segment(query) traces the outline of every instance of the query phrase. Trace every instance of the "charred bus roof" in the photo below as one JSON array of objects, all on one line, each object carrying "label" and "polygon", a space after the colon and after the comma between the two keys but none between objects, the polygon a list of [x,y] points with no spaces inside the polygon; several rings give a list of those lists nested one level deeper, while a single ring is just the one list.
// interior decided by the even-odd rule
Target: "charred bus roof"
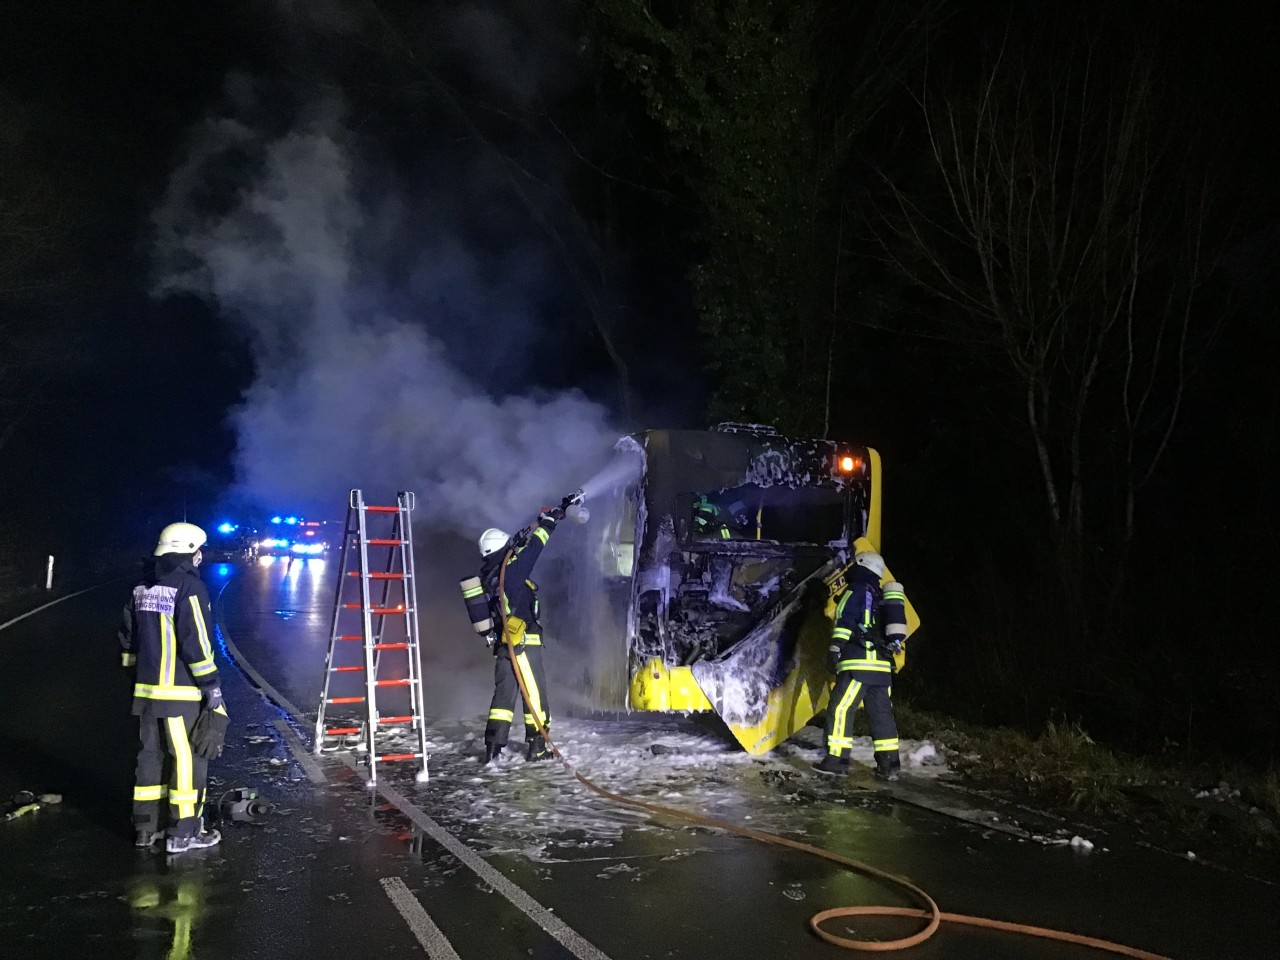
[{"label": "charred bus roof", "polygon": [[[871,531],[874,468],[879,460],[872,449],[829,440],[786,438],[766,427],[726,424],[712,430],[650,430],[635,437],[645,451],[644,499],[648,522],[644,524],[641,555],[671,548],[673,535],[682,550],[734,553],[809,552],[810,548],[825,553]],[[728,514],[744,514],[749,530],[725,540],[695,538],[690,519],[698,497],[713,497]]]}]

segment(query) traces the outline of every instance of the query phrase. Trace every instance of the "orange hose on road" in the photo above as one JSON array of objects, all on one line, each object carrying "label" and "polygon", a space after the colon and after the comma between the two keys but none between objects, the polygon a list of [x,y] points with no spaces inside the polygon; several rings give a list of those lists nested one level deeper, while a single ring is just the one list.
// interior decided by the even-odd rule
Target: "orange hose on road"
[{"label": "orange hose on road", "polygon": [[[1047,928],[943,911],[927,892],[904,878],[893,875],[863,862],[810,844],[679,809],[622,796],[599,786],[578,771],[560,752],[538,712],[533,711],[534,722],[548,747],[572,777],[599,796],[652,815],[669,817],[819,857],[846,867],[904,891],[923,904],[923,908],[880,906],[852,906],[831,908],[814,914],[809,921],[810,929],[824,941],[843,948],[871,952],[886,952],[902,950],[919,945],[933,936],[944,920],[951,923],[998,930],[1075,944],[1138,960],[1172,960],[1168,957],[1106,940]],[[898,916],[918,918],[927,921],[922,929],[907,937],[882,941],[853,939],[828,932],[822,927],[826,921],[857,916]],[[521,670],[515,669],[516,651],[503,615],[502,633],[519,687],[526,704],[532,702]],[[500,597],[505,594],[505,570],[512,551],[508,551],[500,567],[498,590]]]}]

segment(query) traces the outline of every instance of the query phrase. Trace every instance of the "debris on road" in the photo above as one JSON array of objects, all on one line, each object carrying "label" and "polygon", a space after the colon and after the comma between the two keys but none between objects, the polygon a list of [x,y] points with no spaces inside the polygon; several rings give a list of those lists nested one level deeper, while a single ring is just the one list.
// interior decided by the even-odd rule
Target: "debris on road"
[{"label": "debris on road", "polygon": [[60,794],[48,793],[37,795],[30,791],[23,790],[15,793],[8,799],[0,803],[0,821],[10,821],[38,810],[45,806],[54,806],[63,802]]},{"label": "debris on road", "polygon": [[1082,853],[1090,853],[1095,849],[1095,845],[1090,841],[1076,834],[1070,841],[1070,846],[1075,850]]}]

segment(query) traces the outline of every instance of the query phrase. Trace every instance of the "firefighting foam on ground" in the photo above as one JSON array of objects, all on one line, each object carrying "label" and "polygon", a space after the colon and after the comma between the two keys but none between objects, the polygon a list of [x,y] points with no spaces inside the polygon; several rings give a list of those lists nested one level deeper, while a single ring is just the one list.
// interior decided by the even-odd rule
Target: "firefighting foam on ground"
[{"label": "firefighting foam on ground", "polygon": [[[776,452],[783,439],[739,428],[719,434],[649,435],[635,440],[647,453],[638,475],[635,450],[579,504],[539,508],[529,536],[548,528],[546,569],[570,554],[593,575],[579,593],[597,598],[614,628],[592,643],[556,645],[572,596],[555,574],[539,585],[549,657],[544,667],[547,732],[574,772],[525,752],[526,724],[513,714],[505,750],[494,755],[489,690],[458,683],[444,663],[496,661],[485,641],[466,621],[455,583],[447,584],[452,615],[427,616],[422,633],[425,697],[414,704],[400,669],[402,604],[371,577],[374,640],[386,645],[374,676],[393,683],[375,694],[380,729],[372,742],[381,759],[371,788],[367,703],[333,703],[333,724],[350,723],[347,733],[311,741],[333,630],[360,618],[360,563],[345,568],[341,551],[325,557],[255,556],[210,563],[203,571],[216,627],[210,639],[232,728],[208,775],[206,820],[218,843],[171,855],[145,848],[127,865],[112,850],[125,841],[93,820],[99,801],[110,811],[118,794],[68,791],[66,811],[41,810],[3,827],[15,858],[42,856],[44,880],[9,888],[0,902],[0,934],[25,937],[31,957],[56,943],[29,923],[52,882],[81,898],[67,935],[94,939],[102,957],[131,956],[150,943],[175,958],[195,944],[236,956],[339,956],[372,940],[390,949],[509,955],[513,937],[584,959],[704,955],[709,938],[748,958],[840,955],[841,947],[813,940],[807,922],[817,908],[894,899],[877,882],[728,834],[730,826],[891,864],[929,887],[977,870],[986,881],[944,905],[1006,919],[1029,885],[1047,894],[1066,882],[1077,903],[1137,902],[1135,917],[1161,916],[1164,934],[1193,944],[1208,926],[1194,909],[1169,913],[1160,904],[1213,901],[1199,886],[1249,883],[1207,875],[1187,859],[1174,870],[1157,853],[958,787],[937,744],[902,739],[897,781],[875,780],[881,745],[859,728],[848,737],[846,777],[815,772],[814,762],[831,755],[831,727],[802,721],[771,750],[750,753],[715,707],[714,687],[691,707],[671,697],[697,697],[697,657],[759,647],[755,624],[777,624],[775,654],[751,660],[754,677],[770,676],[773,689],[798,690],[805,631],[787,591],[815,592],[809,612],[836,629],[827,609],[835,581],[814,575],[842,544],[801,551],[753,538],[735,548],[741,532],[795,529],[796,519],[757,471],[748,484],[693,484],[661,520],[663,577],[635,578],[645,567],[646,528],[616,517],[658,517],[658,492],[644,493],[658,440],[705,453],[705,443]],[[42,690],[30,658],[14,659],[24,634],[46,629],[35,616],[8,627],[0,647],[7,693],[16,710],[34,709]],[[39,615],[60,626],[44,647],[54,653],[116,599],[108,584]],[[112,782],[130,717],[115,717],[90,734],[92,782]],[[826,520],[866,534],[875,488],[832,484],[851,504]],[[1055,947],[997,940],[982,947],[992,956],[1048,957]],[[1095,933],[1158,944],[1149,926],[1118,918]],[[85,733],[71,724],[40,726],[38,752]],[[746,506],[719,517],[700,504],[733,487]],[[709,914],[689,892],[722,889],[729,883],[735,895]],[[866,937],[867,923],[840,921],[826,928],[837,940]],[[1030,910],[1053,927],[1080,927],[1071,912]],[[334,674],[348,684],[333,699],[358,698],[365,675]],[[710,632],[689,632],[692,616],[725,612]],[[495,897],[515,911],[500,924],[473,922],[493,915]],[[100,683],[86,685],[86,704],[118,695]],[[800,697],[789,697],[783,721],[812,711]],[[628,623],[649,623],[649,641],[637,650]],[[630,572],[632,585],[611,597],[601,586]],[[609,795],[674,812],[656,816],[609,799]],[[676,811],[708,819],[725,827],[681,823]],[[627,708],[642,672],[648,698]],[[367,639],[358,625],[347,644],[358,653]],[[802,554],[806,568],[788,578],[786,565]],[[567,519],[573,506],[587,507],[585,524]],[[1266,939],[1266,932],[1243,925],[1240,937]],[[604,694],[620,697],[621,707],[599,709]],[[378,563],[370,575],[404,572]],[[478,563],[472,546],[458,565]],[[392,539],[370,527],[368,541]],[[911,930],[878,930],[890,940]]]},{"label": "firefighting foam on ground", "polygon": [[[1152,960],[1269,956],[1275,952],[1275,770],[1252,797],[1226,782],[1164,806],[1177,789],[1088,733],[1222,768],[1249,725],[1273,731],[1257,619],[1221,624],[1179,594],[1194,574],[1264,596],[1275,523],[1266,493],[1271,397],[1273,210],[1253,196],[1274,165],[1256,140],[1224,152],[1253,169],[1203,167],[1193,151],[1217,143],[1189,87],[1222,82],[1225,106],[1265,101],[1271,78],[1240,84],[1240,63],[1203,15],[1156,4],[1073,25],[1058,4],[965,11],[944,3],[639,2],[280,3],[171,5],[143,16],[28,4],[8,35],[0,177],[0,445],[7,474],[0,571],[0,956],[284,960],[427,956],[428,960],[772,960],[900,950],[923,957],[1051,960],[1109,953]],[[1255,322],[1206,368],[1238,285]],[[1237,237],[1230,209],[1197,184],[1226,184],[1254,232]],[[1103,815],[1110,802],[1140,811],[1131,823]],[[1239,132],[1266,128],[1215,108]]]}]

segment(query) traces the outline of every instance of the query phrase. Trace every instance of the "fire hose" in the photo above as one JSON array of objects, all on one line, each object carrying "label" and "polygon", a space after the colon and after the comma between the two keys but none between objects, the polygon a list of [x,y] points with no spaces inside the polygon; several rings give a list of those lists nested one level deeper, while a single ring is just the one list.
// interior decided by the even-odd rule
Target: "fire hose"
[{"label": "fire hose", "polygon": [[[535,725],[547,746],[569,775],[598,796],[651,815],[671,818],[815,856],[841,865],[904,891],[923,907],[902,907],[871,905],[836,907],[817,912],[809,920],[810,929],[822,940],[841,948],[871,952],[886,952],[902,950],[921,944],[937,932],[942,922],[998,930],[1083,946],[1138,960],[1171,960],[1166,956],[1098,938],[1042,927],[943,911],[927,892],[909,881],[863,862],[817,846],[689,811],[623,796],[600,786],[578,771],[560,751],[550,735],[540,711],[531,710]],[[829,932],[823,927],[828,921],[858,916],[911,917],[927,921],[922,929],[909,936],[891,940],[859,940]],[[530,696],[523,671],[518,667],[517,653],[508,628],[507,617],[502,616],[502,634],[519,688],[526,704],[535,702]],[[498,585],[499,596],[505,596],[505,571],[514,550],[508,549],[499,568]]]}]

